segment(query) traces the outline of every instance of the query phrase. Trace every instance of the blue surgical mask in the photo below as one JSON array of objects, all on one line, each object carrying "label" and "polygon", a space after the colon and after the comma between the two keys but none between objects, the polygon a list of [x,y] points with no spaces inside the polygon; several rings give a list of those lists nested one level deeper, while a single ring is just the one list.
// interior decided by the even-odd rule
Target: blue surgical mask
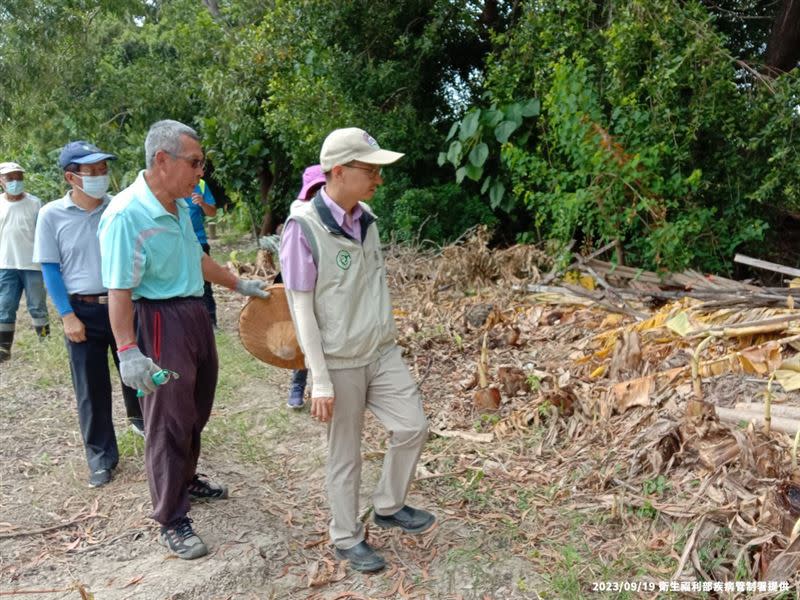
[{"label": "blue surgical mask", "polygon": [[21,195],[24,191],[24,180],[13,180],[5,182],[5,189],[7,194],[12,196]]},{"label": "blue surgical mask", "polygon": [[110,179],[109,175],[94,176],[82,175],[81,177],[83,186],[77,186],[87,195],[93,198],[98,199],[102,198],[109,189]]}]

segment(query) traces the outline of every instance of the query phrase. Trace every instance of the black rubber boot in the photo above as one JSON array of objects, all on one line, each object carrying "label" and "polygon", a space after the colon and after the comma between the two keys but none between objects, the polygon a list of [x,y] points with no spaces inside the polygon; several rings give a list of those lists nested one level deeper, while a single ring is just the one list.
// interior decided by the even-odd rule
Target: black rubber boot
[{"label": "black rubber boot", "polygon": [[14,335],[14,331],[0,331],[0,362],[3,362],[9,360],[11,356],[11,348],[13,341]]},{"label": "black rubber boot", "polygon": [[49,336],[50,332],[50,328],[49,324],[41,326],[35,326],[35,330],[38,337],[42,339]]}]

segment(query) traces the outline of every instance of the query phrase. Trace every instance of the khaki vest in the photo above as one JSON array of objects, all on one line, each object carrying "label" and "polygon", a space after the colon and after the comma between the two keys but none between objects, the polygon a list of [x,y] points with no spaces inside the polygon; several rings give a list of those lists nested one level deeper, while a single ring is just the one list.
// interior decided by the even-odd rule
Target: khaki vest
[{"label": "khaki vest", "polygon": [[317,277],[314,293],[314,309],[320,330],[324,355],[328,369],[357,368],[373,362],[395,339],[396,331],[386,277],[386,272],[375,217],[362,201],[361,233],[362,241],[354,240],[340,228],[318,191],[312,202],[303,203],[287,221],[297,221],[308,241],[317,270]]}]

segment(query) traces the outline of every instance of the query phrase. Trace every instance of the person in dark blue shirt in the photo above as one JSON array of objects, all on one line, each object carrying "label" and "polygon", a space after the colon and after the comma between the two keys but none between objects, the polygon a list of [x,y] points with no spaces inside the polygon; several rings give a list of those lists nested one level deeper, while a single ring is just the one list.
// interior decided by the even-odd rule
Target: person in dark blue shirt
[{"label": "person in dark blue shirt", "polygon": [[[195,232],[204,252],[211,255],[204,223],[206,217],[214,217],[217,212],[216,202],[208,184],[201,178],[191,197],[186,199],[190,212],[191,221]],[[204,281],[204,301],[215,330],[217,327],[216,306],[210,282]]]}]

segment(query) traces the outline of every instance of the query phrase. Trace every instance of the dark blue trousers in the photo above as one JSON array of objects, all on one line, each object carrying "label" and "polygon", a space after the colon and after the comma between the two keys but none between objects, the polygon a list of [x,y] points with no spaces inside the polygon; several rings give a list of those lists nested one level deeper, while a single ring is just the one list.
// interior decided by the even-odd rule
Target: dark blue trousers
[{"label": "dark blue trousers", "polygon": [[[212,285],[209,281],[204,281],[204,290],[203,299],[214,327],[217,327],[216,303],[213,294]],[[210,256],[210,245],[206,243],[201,244],[204,253]]]},{"label": "dark blue trousers", "polygon": [[[86,330],[86,341],[79,343],[72,342],[65,338],[69,357],[74,390],[76,395],[79,422],[90,471],[116,468],[119,458],[117,443],[112,418],[112,389],[109,369],[108,354],[110,349],[115,364],[119,370],[116,348],[109,320],[107,304],[72,301],[71,304],[77,318],[83,322]],[[128,418],[141,418],[142,414],[135,390],[123,385],[122,390]]]}]

